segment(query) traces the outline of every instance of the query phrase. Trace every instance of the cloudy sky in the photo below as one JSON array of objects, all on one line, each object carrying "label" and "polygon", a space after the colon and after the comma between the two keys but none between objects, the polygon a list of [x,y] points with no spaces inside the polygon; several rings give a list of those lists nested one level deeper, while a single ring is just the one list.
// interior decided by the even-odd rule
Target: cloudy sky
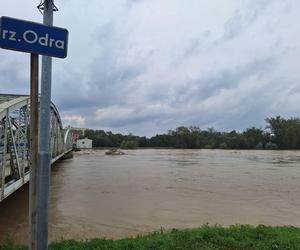
[{"label": "cloudy sky", "polygon": [[[150,136],[183,125],[196,125],[202,128],[213,127],[220,130],[242,129],[252,126],[264,127],[264,117],[279,115],[286,117],[300,116],[300,0],[124,0],[105,1],[101,0],[55,0],[59,11],[55,13],[54,25],[67,28],[70,32],[69,43],[69,53],[67,59],[53,59],[53,85],[52,98],[57,106],[66,125],[104,129],[119,132]],[[29,93],[29,54],[0,50],[0,93]],[[8,16],[36,21],[42,21],[42,16],[35,7],[40,0],[15,1],[0,0],[0,16]]]}]

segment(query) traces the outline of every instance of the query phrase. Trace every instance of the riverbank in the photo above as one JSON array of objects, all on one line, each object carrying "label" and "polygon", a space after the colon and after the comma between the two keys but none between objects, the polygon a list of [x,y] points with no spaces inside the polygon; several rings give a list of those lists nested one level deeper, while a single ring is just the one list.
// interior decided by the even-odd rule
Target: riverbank
[{"label": "riverbank", "polygon": [[[180,230],[175,229],[168,231],[163,230],[154,232],[148,235],[131,238],[126,238],[118,240],[100,239],[95,239],[83,241],[68,240],[64,240],[50,244],[49,250],[66,250],[70,249],[75,250],[86,249],[134,249],[138,250],[147,249],[152,249],[157,250],[162,249],[167,250],[180,249],[184,250],[199,249],[213,250],[214,249],[238,249],[242,250],[249,249],[278,249],[282,250],[287,249],[299,249],[300,243],[300,228],[284,226],[280,227],[275,227],[260,225],[256,227],[247,225],[237,225],[228,227],[214,226],[209,226],[205,225],[199,228]],[[0,244],[0,250],[24,250],[28,248],[22,246],[18,246],[9,241],[5,243]]]}]

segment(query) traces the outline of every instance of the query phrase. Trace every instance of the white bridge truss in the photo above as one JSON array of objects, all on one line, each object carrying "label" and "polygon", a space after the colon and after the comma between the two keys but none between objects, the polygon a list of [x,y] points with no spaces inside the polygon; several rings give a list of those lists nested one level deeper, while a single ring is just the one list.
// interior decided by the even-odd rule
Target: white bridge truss
[{"label": "white bridge truss", "polygon": [[[29,96],[9,95],[0,94],[0,202],[29,181],[30,172],[29,165],[29,153],[30,109],[30,101]],[[72,150],[73,143],[72,134],[70,129],[63,129],[61,120],[58,111],[53,103],[51,105],[51,139],[50,146],[52,154],[52,163],[54,162]]]}]

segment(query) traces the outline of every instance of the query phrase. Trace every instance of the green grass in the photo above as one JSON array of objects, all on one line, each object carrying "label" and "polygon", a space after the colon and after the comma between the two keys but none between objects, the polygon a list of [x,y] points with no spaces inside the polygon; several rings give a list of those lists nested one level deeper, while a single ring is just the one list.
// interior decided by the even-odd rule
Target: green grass
[{"label": "green grass", "polygon": [[[273,227],[260,225],[256,227],[245,225],[237,225],[226,228],[219,226],[209,226],[205,225],[199,228],[180,230],[175,229],[168,231],[161,230],[144,236],[140,236],[133,238],[128,238],[117,240],[101,239],[83,240],[85,241],[66,240],[52,243],[48,248],[52,250],[63,250],[70,249],[74,250],[103,249],[122,249],[131,250],[135,249],[168,250],[177,250],[182,249],[186,250],[201,249],[205,250],[218,249],[224,250],[235,249],[245,250],[250,249],[257,249],[261,250],[268,249],[280,250],[289,249],[300,249],[300,228],[292,227]],[[9,240],[4,243],[0,244],[0,250],[22,250],[27,248],[15,245]]]}]

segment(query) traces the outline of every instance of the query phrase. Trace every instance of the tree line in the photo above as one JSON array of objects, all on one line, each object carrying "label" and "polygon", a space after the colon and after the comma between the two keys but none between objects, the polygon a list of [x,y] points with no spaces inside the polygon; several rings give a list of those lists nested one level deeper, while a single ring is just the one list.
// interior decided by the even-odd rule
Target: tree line
[{"label": "tree line", "polygon": [[227,132],[221,132],[211,128],[205,129],[203,130],[196,126],[189,126],[191,127],[182,126],[178,127],[174,130],[170,130],[165,134],[158,134],[149,138],[142,136],[136,136],[131,134],[127,135],[123,135],[119,133],[115,134],[110,131],[106,132],[103,130],[87,130],[84,136],[93,140],[93,147],[108,147],[135,148],[139,147],[143,148],[152,147],[156,148],[160,147],[169,148],[196,149],[281,149],[300,149],[300,118],[295,118],[285,119],[279,116],[265,119],[266,125],[264,129],[254,127],[248,128],[241,132],[234,130]]}]

